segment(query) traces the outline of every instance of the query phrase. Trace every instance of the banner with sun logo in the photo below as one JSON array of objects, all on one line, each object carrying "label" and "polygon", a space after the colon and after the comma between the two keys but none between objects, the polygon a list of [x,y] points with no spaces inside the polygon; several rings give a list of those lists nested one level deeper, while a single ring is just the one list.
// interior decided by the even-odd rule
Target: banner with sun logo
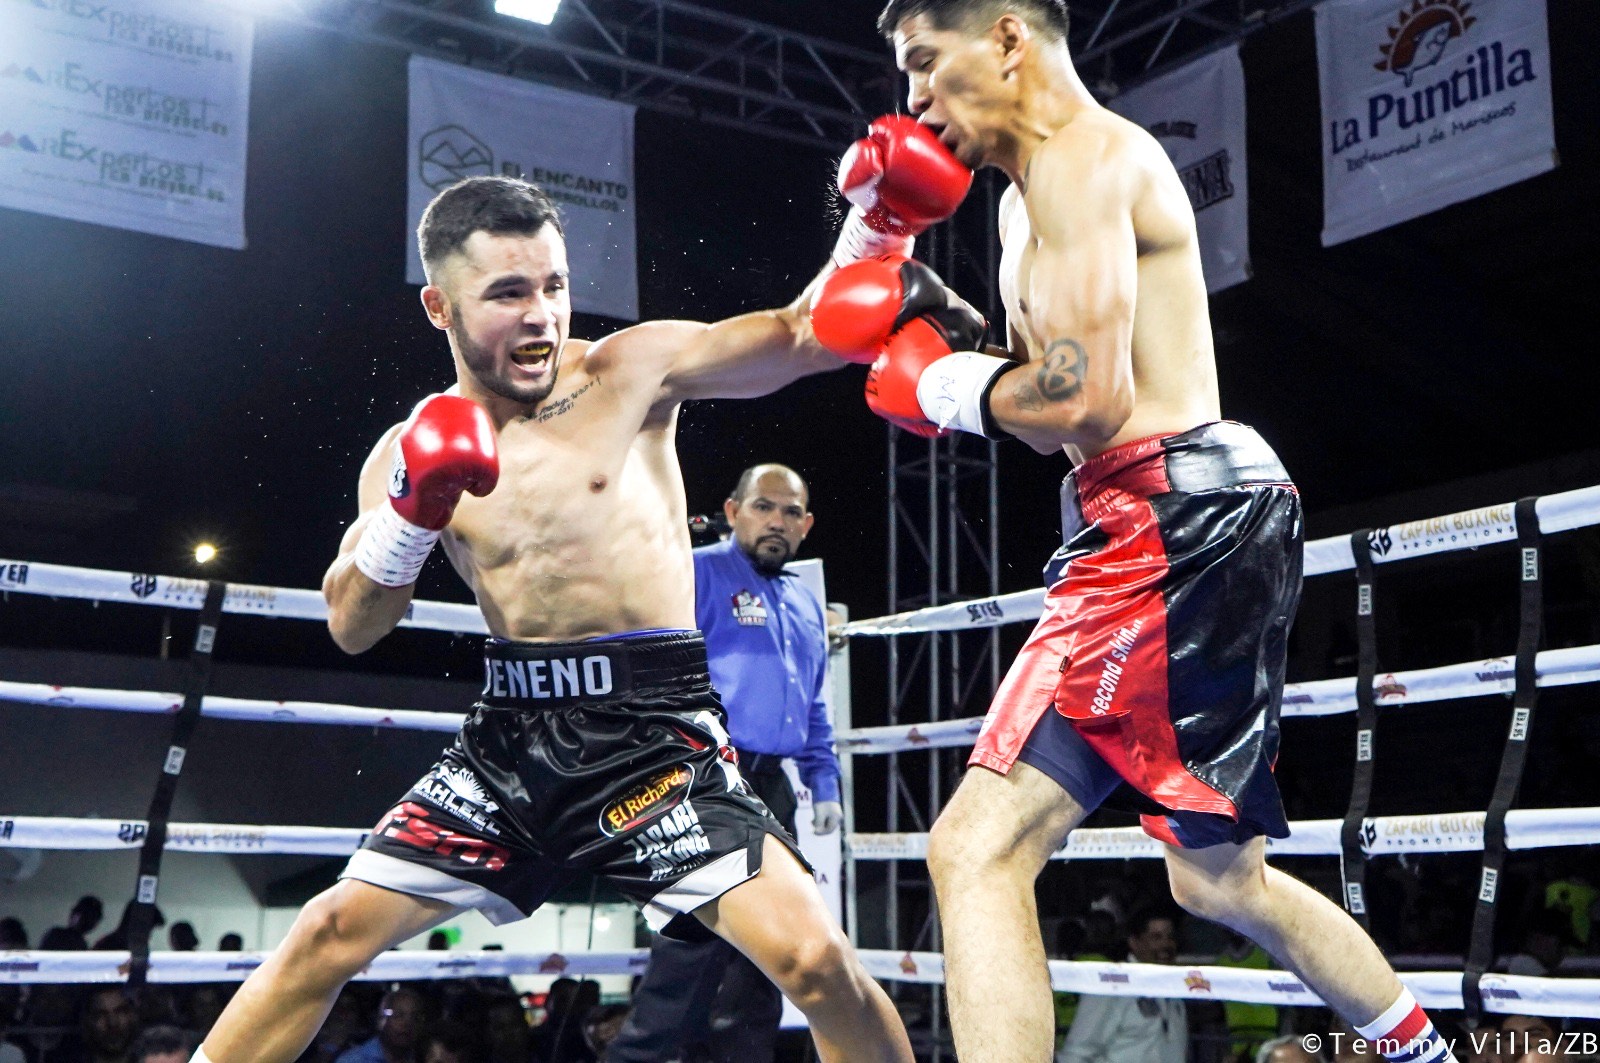
[{"label": "banner with sun logo", "polygon": [[1327,0],[1315,9],[1321,87],[1325,210],[1322,244],[1330,246],[1487,193],[1555,168],[1556,164],[1545,0]]}]

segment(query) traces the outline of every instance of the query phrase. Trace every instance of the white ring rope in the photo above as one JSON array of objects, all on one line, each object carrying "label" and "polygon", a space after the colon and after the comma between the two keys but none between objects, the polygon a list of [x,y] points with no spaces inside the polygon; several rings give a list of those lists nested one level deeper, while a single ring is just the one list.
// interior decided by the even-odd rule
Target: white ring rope
[{"label": "white ring rope", "polygon": [[[1050,976],[1053,989],[1096,995],[1225,1000],[1293,1006],[1320,1006],[1320,999],[1292,975],[1285,972],[1210,966],[1050,961]],[[620,952],[545,953],[392,951],[379,955],[355,980],[378,981],[543,975],[641,974],[649,959],[647,949]],[[1600,1017],[1600,979],[1544,978],[1490,974],[1482,982],[1487,1011],[1577,1017]],[[126,981],[129,952],[0,952],[0,984],[57,983],[120,983]],[[270,953],[234,952],[152,952],[149,980],[154,983],[238,982],[262,964]],[[857,950],[868,973],[883,981],[943,983],[943,957],[936,953]],[[1400,976],[1424,1007],[1455,1010],[1462,1006],[1459,971],[1405,972]]]},{"label": "white ring rope", "polygon": [[[347,856],[360,846],[369,832],[356,828],[170,823],[166,848],[175,851],[221,854],[279,854]],[[0,815],[0,847],[52,850],[118,850],[139,848],[148,827],[144,820],[128,820]],[[1370,855],[1431,852],[1463,852],[1483,849],[1484,811],[1367,818],[1364,822],[1363,847]],[[1507,843],[1511,850],[1600,844],[1600,807],[1511,810],[1506,817]],[[1077,829],[1052,859],[1120,859],[1160,857],[1163,845],[1136,828]],[[1268,839],[1268,851],[1275,855],[1339,855],[1340,819],[1294,821],[1287,839]],[[927,834],[852,834],[847,839],[853,858],[861,860],[923,859],[926,855]]]},{"label": "white ring rope", "polygon": [[[1515,541],[1514,502],[1380,528],[1371,534],[1373,562],[1378,563]],[[1037,618],[1043,610],[1044,588],[936,606],[845,624],[843,634],[862,636],[888,636],[941,631],[982,629]],[[1541,497],[1535,504],[1541,531],[1548,534],[1600,524],[1600,485]],[[1303,573],[1308,577],[1352,569],[1354,564],[1348,536],[1336,536],[1306,543]]]},{"label": "white ring rope", "polygon": [[[1375,676],[1374,685],[1380,707],[1512,694],[1516,683],[1512,658],[1500,657],[1484,660]],[[835,738],[840,751],[855,754],[877,754],[972,745],[984,719],[980,716],[938,722],[874,727],[840,732]],[[1286,685],[1281,713],[1283,717],[1332,715],[1356,712],[1356,676]],[[1536,658],[1537,686],[1552,687],[1600,682],[1600,645],[1541,651]]]},{"label": "white ring rope", "polygon": [[[1485,811],[1372,817],[1363,820],[1362,849],[1372,856],[1425,853],[1482,851]],[[1506,817],[1507,847],[1514,850],[1600,844],[1600,807],[1510,810]],[[1051,860],[1160,858],[1165,846],[1136,827],[1077,829]],[[1290,822],[1290,837],[1266,840],[1268,853],[1273,856],[1339,856],[1342,819]],[[927,857],[927,833],[851,834],[846,841],[855,860],[915,860]]]},{"label": "white ring rope", "polygon": [[[458,713],[370,708],[325,703],[235,698],[207,694],[202,701],[202,716],[239,721],[359,726],[455,733],[466,717]],[[0,680],[0,700],[42,706],[107,710],[159,714],[177,713],[184,702],[182,694],[63,686]]]},{"label": "white ring rope", "polygon": [[[81,568],[0,558],[0,591],[198,610],[205,596],[206,580]],[[1490,545],[1516,538],[1513,502],[1394,525],[1373,533],[1375,563]],[[841,631],[853,635],[886,635],[989,627],[1039,616],[1044,590],[1039,589],[939,606],[846,624]],[[326,620],[327,607],[318,590],[229,583],[223,612],[308,620]],[[1544,496],[1535,503],[1541,531],[1548,534],[1600,524],[1600,485]],[[481,612],[474,605],[414,600],[400,626],[459,633],[487,634]],[[1304,575],[1314,576],[1353,568],[1348,536],[1335,536],[1306,543]]]},{"label": "white ring rope", "polygon": [[[464,714],[360,707],[325,703],[236,698],[207,695],[202,704],[203,716],[241,721],[362,726],[454,733],[465,718]],[[1373,679],[1380,707],[1513,693],[1516,680],[1511,658],[1499,658],[1380,675]],[[0,700],[44,706],[165,714],[177,712],[183,701],[181,694],[77,687],[0,680]],[[835,739],[840,752],[868,754],[971,745],[982,723],[981,716],[940,722],[865,728],[839,732]],[[1356,677],[1346,677],[1285,686],[1282,716],[1324,716],[1356,711]],[[1537,683],[1541,688],[1600,682],[1600,645],[1542,651],[1536,658]]]}]

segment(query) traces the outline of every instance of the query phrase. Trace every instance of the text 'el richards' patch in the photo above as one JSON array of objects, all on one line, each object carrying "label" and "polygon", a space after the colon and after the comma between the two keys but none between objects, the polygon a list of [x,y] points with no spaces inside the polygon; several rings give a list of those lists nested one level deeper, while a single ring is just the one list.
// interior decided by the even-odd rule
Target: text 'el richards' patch
[{"label": "text 'el richards' patch", "polygon": [[635,828],[659,814],[675,807],[687,796],[694,778],[693,767],[687,764],[679,764],[646,781],[605,807],[600,815],[599,827],[608,838]]}]

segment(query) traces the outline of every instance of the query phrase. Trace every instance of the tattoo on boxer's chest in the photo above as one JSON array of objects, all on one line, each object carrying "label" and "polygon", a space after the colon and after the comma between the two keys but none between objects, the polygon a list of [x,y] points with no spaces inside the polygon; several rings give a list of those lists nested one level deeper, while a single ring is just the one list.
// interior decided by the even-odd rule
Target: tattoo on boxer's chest
[{"label": "tattoo on boxer's chest", "polygon": [[553,403],[522,417],[522,421],[531,421],[541,424],[569,412],[579,398],[600,382],[601,378],[597,377]]}]

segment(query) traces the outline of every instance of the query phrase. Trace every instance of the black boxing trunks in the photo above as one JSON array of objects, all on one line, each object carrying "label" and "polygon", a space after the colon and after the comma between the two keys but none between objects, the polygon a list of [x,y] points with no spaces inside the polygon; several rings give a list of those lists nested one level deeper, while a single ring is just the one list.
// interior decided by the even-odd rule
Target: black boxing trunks
[{"label": "black boxing trunks", "polygon": [[1062,484],[1063,545],[1046,568],[1045,610],[995,695],[969,762],[1005,774],[1018,759],[1048,774],[1088,811],[1106,803],[1138,812],[1147,834],[1186,849],[1289,833],[1273,772],[1289,630],[1300,594],[1304,530],[1297,491],[1270,447],[1250,427],[1216,421],[1177,435],[1139,439],[1079,464]]},{"label": "black boxing trunks", "polygon": [[584,872],[599,875],[641,906],[651,927],[676,937],[702,938],[708,933],[689,913],[758,873],[766,834],[778,838],[802,861],[795,842],[758,801],[740,775],[709,674],[700,633],[672,630],[564,643],[486,642],[486,682],[482,698],[443,757],[381,820],[341,876],[478,910],[496,925],[524,918],[562,886]]}]

